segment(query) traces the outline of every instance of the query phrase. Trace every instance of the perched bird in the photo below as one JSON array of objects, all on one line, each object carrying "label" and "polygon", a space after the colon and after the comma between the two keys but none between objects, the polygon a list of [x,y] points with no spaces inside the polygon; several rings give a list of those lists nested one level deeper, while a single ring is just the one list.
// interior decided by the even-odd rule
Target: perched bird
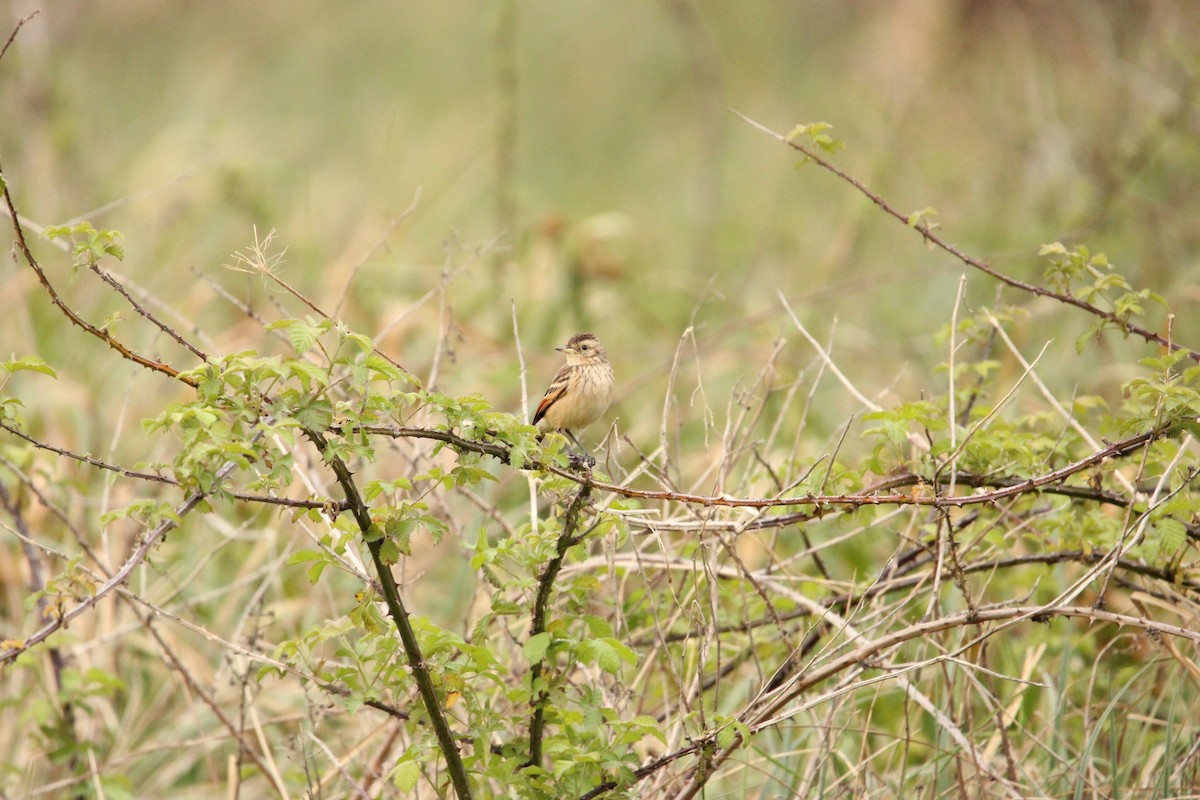
[{"label": "perched bird", "polygon": [[592,333],[579,333],[572,337],[565,345],[555,348],[566,355],[566,363],[556,374],[534,413],[532,424],[544,431],[563,431],[587,457],[591,458],[576,438],[573,431],[582,429],[597,420],[608,407],[612,397],[615,382],[613,370],[603,347]]}]

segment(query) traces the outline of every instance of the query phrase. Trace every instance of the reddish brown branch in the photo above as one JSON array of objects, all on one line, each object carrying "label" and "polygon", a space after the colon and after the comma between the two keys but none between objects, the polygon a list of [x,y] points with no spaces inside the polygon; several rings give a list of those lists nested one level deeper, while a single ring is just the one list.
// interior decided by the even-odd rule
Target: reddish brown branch
[{"label": "reddish brown branch", "polygon": [[36,8],[34,11],[18,20],[9,36],[0,50],[0,59],[2,59],[7,52],[10,46],[14,41],[20,30],[24,25],[35,17],[41,10]]},{"label": "reddish brown branch", "polygon": [[[105,462],[87,455],[83,455],[39,441],[3,420],[0,420],[0,428],[24,440],[33,446],[99,469],[110,471],[125,477],[179,487],[180,483],[174,479],[163,475],[132,470]],[[332,511],[345,511],[348,507],[346,501],[338,501],[331,499],[301,500],[227,490],[226,494],[238,500],[295,508],[310,509],[328,509]]]},{"label": "reddish brown branch", "polygon": [[[1048,566],[1071,563],[1086,564],[1100,564],[1110,557],[1109,551],[1075,549],[1006,557],[963,564],[963,574],[1000,571],[1026,566]],[[852,602],[860,602],[884,595],[907,590],[933,579],[932,571],[918,573],[872,582],[869,586],[815,601],[828,610],[843,607]],[[1176,586],[1200,594],[1200,582],[1182,577],[1177,570],[1149,566],[1127,558],[1120,558],[1114,562],[1117,569]],[[778,620],[769,615],[738,623],[719,625],[701,632],[705,635],[744,632],[813,616],[813,611],[808,608],[797,608],[780,615]],[[690,629],[663,635],[648,635],[628,642],[633,647],[641,647],[658,642],[672,643],[690,639],[699,634]],[[944,579],[950,579],[950,572],[946,568],[940,576]]]},{"label": "reddish brown branch", "polygon": [[123,357],[148,369],[161,373],[195,388],[199,384],[195,378],[182,376],[180,372],[167,364],[147,358],[135,352],[104,330],[93,325],[82,318],[64,302],[48,279],[43,269],[32,253],[27,243],[18,213],[5,180],[2,166],[0,166],[0,184],[3,190],[3,197],[12,220],[17,246],[26,262],[35,273],[48,294],[53,304],[58,307],[71,322],[107,344]]},{"label": "reddish brown branch", "polygon": [[[1166,435],[1169,428],[1160,428],[1123,439],[1057,470],[1027,479],[1005,478],[1005,485],[991,491],[968,495],[936,496],[932,493],[877,494],[870,488],[860,493],[832,495],[807,495],[799,497],[741,498],[721,495],[716,496],[661,490],[641,490],[596,480],[589,475],[573,472],[554,465],[535,461],[525,464],[526,468],[544,470],[597,490],[637,499],[676,502],[706,507],[763,508],[810,506],[815,510],[757,520],[745,528],[756,529],[794,524],[821,516],[824,507],[840,507],[852,510],[864,506],[893,505],[927,506],[941,508],[987,504],[1058,484],[1075,474],[1099,465],[1108,460],[1129,454]],[[460,450],[490,455],[505,463],[509,463],[509,448],[501,443],[470,440],[447,431],[395,426],[363,426],[360,431],[399,438],[422,438],[445,442]]]},{"label": "reddish brown branch", "polygon": [[202,351],[158,318],[131,296],[124,286],[112,274],[95,264],[91,264],[90,268],[99,278],[109,285],[123,297],[136,312],[180,345],[205,362],[209,360],[208,355]]},{"label": "reddish brown branch", "polygon": [[[145,536],[138,546],[115,574],[96,589],[93,595],[87,597],[23,641],[11,643],[0,653],[0,664],[9,661],[31,647],[43,641],[89,609],[128,580],[134,569],[141,564],[155,544],[170,530],[178,526],[177,521],[196,507],[206,496],[205,492],[195,491],[173,510],[173,517],[164,520]],[[237,465],[233,462],[228,462],[215,473],[214,484],[219,484]]]},{"label": "reddish brown branch", "polygon": [[[845,671],[863,668],[880,654],[906,642],[951,629],[981,625],[989,622],[1012,623],[1024,620],[1047,622],[1056,617],[1080,618],[1143,630],[1151,637],[1169,635],[1200,643],[1200,631],[1091,607],[1075,606],[1015,606],[985,608],[920,622],[863,644],[852,651],[806,673],[790,687],[789,691],[758,713],[748,724],[753,734],[775,726],[779,721],[771,719],[801,694]],[[641,781],[678,759],[715,747],[719,732],[715,731],[705,736],[692,738],[688,745],[645,764],[634,772],[635,781]],[[706,768],[706,774],[711,774],[737,749],[747,743],[737,736],[733,744],[712,758]],[[580,796],[578,800],[591,800],[617,788],[616,782],[609,781]],[[694,774],[691,788],[700,789],[703,782],[701,776]],[[680,797],[691,797],[694,793],[685,793]]]},{"label": "reddish brown branch", "polygon": [[734,110],[739,117],[753,127],[777,139],[855,188],[886,213],[905,225],[918,231],[926,241],[948,253],[963,263],[984,273],[1007,285],[1037,296],[1046,297],[1077,308],[1117,326],[1127,334],[1131,333],[1173,351],[1184,350],[1193,361],[1200,362],[1200,352],[1185,347],[1150,330],[1132,323],[1112,312],[1105,310],[1072,295],[1051,290],[1006,275],[985,262],[969,255],[937,234],[925,223],[910,225],[909,216],[897,210],[880,195],[872,191],[864,184],[806,147]]}]

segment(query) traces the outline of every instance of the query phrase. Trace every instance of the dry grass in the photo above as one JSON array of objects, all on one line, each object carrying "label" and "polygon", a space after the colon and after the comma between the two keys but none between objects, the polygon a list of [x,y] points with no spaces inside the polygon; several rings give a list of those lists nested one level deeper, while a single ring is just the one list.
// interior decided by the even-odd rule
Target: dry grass
[{"label": "dry grass", "polygon": [[[605,424],[588,432],[601,458],[575,528],[566,513],[589,480],[567,470],[522,471],[503,463],[521,437],[446,423],[445,403],[430,395],[373,413],[373,457],[349,459],[358,486],[478,462],[495,480],[389,489],[370,501],[375,512],[419,501],[447,528],[440,542],[420,528],[394,570],[423,641],[451,729],[481,739],[462,746],[479,796],[595,796],[623,763],[640,769],[629,797],[1178,797],[1200,783],[1193,442],[1184,427],[1156,428],[1171,412],[1121,407],[1123,383],[1172,374],[1136,363],[1160,347],[1110,333],[1078,354],[1073,342],[1095,315],[1051,297],[1000,296],[970,258],[1022,283],[1039,283],[1040,264],[1006,254],[1058,238],[1104,241],[1133,282],[1163,292],[1177,320],[1140,319],[1146,333],[1195,346],[1190,179],[1197,159],[1184,103],[1195,78],[1170,54],[1194,12],[1153,7],[1133,38],[1118,11],[1090,12],[1077,3],[1019,13],[969,5],[804,19],[807,48],[856,67],[804,96],[854,147],[834,160],[900,210],[943,198],[944,242],[966,242],[953,269],[858,194],[810,166],[794,177],[787,149],[724,112],[724,104],[790,118],[771,72],[815,75],[795,45],[799,20],[748,10],[746,18],[672,2],[665,17],[676,54],[652,24],[635,35],[601,13],[585,50],[625,33],[630,70],[571,76],[569,93],[532,75],[563,12],[517,10],[517,84],[500,95],[507,111],[542,96],[493,141],[472,138],[489,89],[460,75],[430,78],[419,135],[400,123],[384,149],[359,137],[390,129],[373,115],[301,135],[295,111],[263,99],[320,70],[321,58],[252,80],[260,121],[231,75],[256,75],[242,46],[201,85],[187,49],[171,68],[199,88],[229,97],[231,136],[217,136],[216,168],[189,179],[172,156],[212,130],[174,111],[158,136],[149,117],[71,96],[80,120],[109,121],[75,158],[104,179],[98,189],[76,179],[51,130],[57,119],[2,91],[27,137],[0,132],[4,173],[32,235],[38,222],[126,198],[94,216],[127,232],[128,260],[74,273],[57,243],[32,242],[34,255],[72,310],[137,353],[178,370],[240,350],[293,357],[281,318],[344,319],[433,392],[483,395],[496,410],[517,412],[556,366],[549,347],[577,328],[596,328],[615,358],[621,393]],[[195,395],[187,386],[128,363],[52,309],[28,264],[0,276],[10,303],[9,351],[41,354],[59,374],[12,373],[1,396],[23,401],[18,428],[34,440],[126,471],[122,474],[1,434],[0,632],[10,652],[66,613],[70,624],[5,663],[0,753],[7,797],[450,796],[421,709],[378,591],[371,553],[333,511],[211,497],[211,512],[183,508],[188,490],[144,478],[184,451],[177,434],[144,432],[139,422]],[[561,538],[600,526],[564,553],[547,608],[560,651],[548,659],[546,764],[609,756],[600,778],[543,786],[519,768],[529,746],[531,607]],[[316,448],[277,432],[251,444],[262,454],[296,459],[279,497],[341,504],[344,488]],[[55,15],[34,56],[77,70],[66,46],[99,23],[81,12],[78,21]],[[355,405],[411,389],[401,381],[362,392],[346,367],[323,396]],[[657,104],[625,87],[667,85],[682,64],[704,90]],[[104,515],[149,500],[182,511],[178,529]],[[437,10],[428,24],[477,48],[496,31]],[[778,64],[737,56],[740,26],[771,35]],[[131,4],[117,14],[142,43],[163,32]],[[437,649],[440,635],[461,637],[497,659],[493,667],[472,666],[467,648]],[[290,17],[272,20],[299,41],[342,49]],[[331,332],[304,359],[326,369],[340,340]],[[265,469],[262,459],[228,477],[245,495]],[[306,160],[311,140],[349,142],[335,157]],[[329,74],[335,120],[353,81]],[[28,53],[10,49],[0,66],[28,78]],[[610,638],[632,650],[634,663],[595,653]],[[493,144],[501,154],[499,188],[485,179]],[[211,9],[191,9],[186,24],[206,32]],[[431,36],[407,62],[437,59]],[[1195,378],[1174,366],[1175,386],[1190,392]],[[892,114],[869,99],[883,80]],[[247,241],[250,222],[282,233]],[[310,552],[330,562],[314,583]],[[445,152],[417,181],[421,157]],[[318,164],[299,177],[279,162]],[[374,35],[356,40],[374,65]],[[703,164],[673,173],[693,149]],[[105,151],[125,177],[101,170]],[[247,31],[264,20],[241,9]]]}]

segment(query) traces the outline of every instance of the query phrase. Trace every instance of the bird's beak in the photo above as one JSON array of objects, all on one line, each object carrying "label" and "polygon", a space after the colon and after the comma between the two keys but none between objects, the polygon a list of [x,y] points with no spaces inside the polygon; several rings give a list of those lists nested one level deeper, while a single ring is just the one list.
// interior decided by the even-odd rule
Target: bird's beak
[{"label": "bird's beak", "polygon": [[561,346],[554,347],[556,351],[565,352],[570,349],[565,345]]}]

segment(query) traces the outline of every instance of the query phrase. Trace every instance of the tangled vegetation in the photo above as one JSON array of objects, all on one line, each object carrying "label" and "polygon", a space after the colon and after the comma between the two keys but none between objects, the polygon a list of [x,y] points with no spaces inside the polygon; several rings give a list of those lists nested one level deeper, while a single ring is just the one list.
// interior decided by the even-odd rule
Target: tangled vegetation
[{"label": "tangled vegetation", "polygon": [[[1042,245],[1040,281],[1021,280],[952,244],[931,210],[907,213],[835,164],[840,145],[820,123],[781,134],[743,117],[762,139],[872,201],[880,223],[908,226],[913,244],[944,253],[1004,292],[993,305],[969,305],[961,288],[935,344],[945,357],[923,384],[942,388],[886,403],[804,325],[804,312],[781,290],[773,314],[788,330],[718,398],[707,384],[694,327],[681,333],[654,416],[657,435],[634,437],[611,423],[591,469],[569,458],[564,437],[539,431],[483,392],[451,393],[406,367],[405,359],[284,279],[274,237],[258,238],[229,265],[262,281],[255,303],[211,282],[254,345],[228,351],[168,298],[146,295],[116,270],[125,253],[121,234],[82,222],[35,231],[16,200],[34,189],[0,177],[18,265],[56,310],[55,338],[76,341],[115,372],[128,364],[153,377],[139,439],[110,408],[96,411],[111,435],[143,448],[137,464],[63,447],[36,402],[40,392],[75,376],[33,352],[0,363],[0,497],[9,595],[0,666],[8,686],[4,791],[25,796],[195,796],[422,797],[1175,797],[1200,786],[1199,456],[1200,350],[1174,336],[1175,299],[1135,285],[1101,254],[1079,244]],[[1120,343],[1121,400],[1060,391],[1044,348],[1019,336],[1034,301],[1061,313],[1081,355]],[[822,394],[840,396],[843,421],[832,439],[810,433]],[[76,298],[99,288],[124,305],[107,320],[88,319]],[[524,381],[526,353],[514,310],[509,365]]]}]

